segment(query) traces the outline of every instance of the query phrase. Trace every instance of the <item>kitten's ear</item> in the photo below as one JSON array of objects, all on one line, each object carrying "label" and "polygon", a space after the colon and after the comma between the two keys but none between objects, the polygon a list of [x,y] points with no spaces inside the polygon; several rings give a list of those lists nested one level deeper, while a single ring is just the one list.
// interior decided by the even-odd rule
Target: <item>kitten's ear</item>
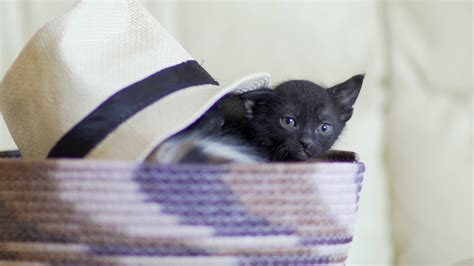
[{"label": "kitten's ear", "polygon": [[340,119],[345,122],[351,118],[353,110],[353,106],[358,96],[361,89],[364,78],[364,75],[356,75],[345,81],[330,88],[329,91],[331,94],[334,102],[340,110]]},{"label": "kitten's ear", "polygon": [[262,88],[262,89],[253,90],[251,91],[245,92],[239,95],[240,99],[242,100],[243,106],[245,110],[245,115],[248,119],[252,119],[253,118],[254,110],[255,106],[259,104],[263,104],[268,102],[275,98],[275,91],[271,89],[266,88]]}]

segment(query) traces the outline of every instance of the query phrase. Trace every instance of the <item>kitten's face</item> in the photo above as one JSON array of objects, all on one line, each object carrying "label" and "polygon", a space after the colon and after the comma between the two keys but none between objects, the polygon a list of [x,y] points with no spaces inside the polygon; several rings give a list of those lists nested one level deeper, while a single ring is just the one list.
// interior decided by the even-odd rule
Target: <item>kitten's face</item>
[{"label": "kitten's face", "polygon": [[295,80],[282,83],[273,90],[266,89],[244,95],[244,101],[247,111],[247,116],[252,133],[253,141],[267,152],[271,160],[278,161],[301,161],[318,156],[329,150],[341,133],[346,123],[352,115],[352,107],[358,95],[362,84],[363,76],[356,76],[329,89],[325,89],[309,81]]}]

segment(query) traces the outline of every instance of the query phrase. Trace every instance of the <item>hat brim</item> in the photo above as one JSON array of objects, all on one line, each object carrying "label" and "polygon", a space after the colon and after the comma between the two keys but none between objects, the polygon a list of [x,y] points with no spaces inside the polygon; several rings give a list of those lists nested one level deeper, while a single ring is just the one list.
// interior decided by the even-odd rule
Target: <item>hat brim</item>
[{"label": "hat brim", "polygon": [[190,125],[205,113],[212,105],[229,92],[238,91],[246,91],[268,86],[270,77],[267,73],[258,73],[241,79],[228,86],[221,87],[210,85],[193,86],[173,93],[155,102],[134,115],[125,121],[113,131],[111,132],[84,157],[87,159],[101,159],[105,158],[115,160],[128,160],[143,161],[152,151],[156,146],[169,137],[175,134]]}]

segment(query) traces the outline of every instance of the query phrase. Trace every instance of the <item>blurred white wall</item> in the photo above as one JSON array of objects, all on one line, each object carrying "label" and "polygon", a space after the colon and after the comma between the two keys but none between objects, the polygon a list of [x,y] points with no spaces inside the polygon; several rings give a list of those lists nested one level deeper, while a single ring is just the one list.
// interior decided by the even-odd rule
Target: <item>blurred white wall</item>
[{"label": "blurred white wall", "polygon": [[[472,1],[447,2],[443,1],[307,1],[303,2],[233,1],[144,1],[149,10],[220,83],[225,84],[246,74],[262,71],[272,73],[274,83],[293,78],[303,78],[330,85],[362,72],[366,72],[366,81],[356,106],[355,113],[337,147],[357,151],[367,166],[367,170],[354,242],[349,260],[349,265],[404,265],[408,264],[429,265],[448,265],[474,258],[473,240],[472,121],[473,56]],[[30,37],[45,23],[69,9],[75,1],[39,1],[0,1],[0,76],[2,77]],[[0,124],[0,149],[15,148],[6,129]]]}]

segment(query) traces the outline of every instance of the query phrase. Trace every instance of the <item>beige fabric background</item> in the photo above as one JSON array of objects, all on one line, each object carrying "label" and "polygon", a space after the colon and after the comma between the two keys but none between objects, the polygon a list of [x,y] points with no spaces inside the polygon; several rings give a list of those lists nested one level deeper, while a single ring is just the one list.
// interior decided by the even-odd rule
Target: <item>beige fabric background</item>
[{"label": "beige fabric background", "polygon": [[[457,263],[470,263],[474,257],[473,240],[472,126],[473,54],[472,2],[468,1],[351,1],[262,2],[226,1],[145,1],[149,10],[216,79],[225,83],[252,72],[266,71],[272,74],[274,83],[293,78],[304,78],[330,85],[361,72],[366,72],[366,81],[356,107],[355,114],[337,147],[358,151],[367,166],[367,171],[354,243],[348,265],[453,265]],[[3,75],[27,41],[41,25],[70,8],[75,1],[0,1],[0,77]],[[0,149],[15,148],[5,127],[0,125]]]}]

